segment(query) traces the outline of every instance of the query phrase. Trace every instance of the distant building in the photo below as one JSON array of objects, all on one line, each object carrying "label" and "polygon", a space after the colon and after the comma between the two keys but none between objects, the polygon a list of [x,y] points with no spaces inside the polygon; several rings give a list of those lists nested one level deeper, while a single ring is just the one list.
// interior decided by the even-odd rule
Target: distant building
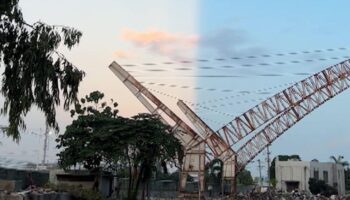
[{"label": "distant building", "polygon": [[0,191],[5,189],[3,187],[7,185],[10,183],[12,189],[9,191],[21,191],[28,188],[30,185],[34,185],[40,187],[42,187],[48,182],[49,178],[49,173],[46,171],[35,171],[20,169],[22,170],[16,169],[12,169],[4,168],[0,167]]},{"label": "distant building", "polygon": [[[91,174],[89,171],[83,170],[75,170],[65,171],[61,169],[56,169],[54,170],[50,170],[49,177],[49,181],[54,184],[57,185],[63,184],[67,185],[78,186],[84,189],[92,189],[95,181],[95,175]],[[101,194],[106,197],[110,195],[112,192],[113,180],[113,176],[111,173],[107,172],[102,172],[98,177],[98,189]]]},{"label": "distant building", "polygon": [[277,180],[276,188],[283,191],[288,192],[294,190],[305,191],[309,192],[309,186],[308,182],[311,177],[316,179],[325,181],[328,185],[332,186],[338,190],[338,194],[342,195],[345,194],[345,183],[344,166],[330,162],[326,162],[310,161],[312,162],[304,161],[293,160],[285,161],[280,161],[277,159],[275,164],[276,182]]}]

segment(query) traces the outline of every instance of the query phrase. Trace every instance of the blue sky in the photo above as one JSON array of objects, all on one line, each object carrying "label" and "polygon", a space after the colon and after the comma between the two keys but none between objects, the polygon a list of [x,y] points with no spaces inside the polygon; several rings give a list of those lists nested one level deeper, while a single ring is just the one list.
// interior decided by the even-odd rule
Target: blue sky
[{"label": "blue sky", "polygon": [[[82,30],[83,37],[80,45],[71,51],[61,50],[76,64],[88,73],[80,90],[81,95],[97,89],[105,92],[106,96],[118,101],[122,115],[129,116],[145,110],[142,106],[106,67],[114,60],[122,64],[133,64],[137,66],[128,68],[139,80],[144,81],[146,86],[158,91],[192,102],[202,103],[219,112],[230,114],[228,116],[194,107],[197,113],[215,130],[265,98],[281,90],[291,83],[302,79],[344,59],[349,54],[349,50],[338,50],[342,47],[350,47],[349,28],[346,24],[350,16],[348,9],[350,2],[337,0],[333,1],[276,1],[211,1],[207,0],[199,1],[144,1],[109,0],[103,1],[84,0],[68,1],[44,1],[36,0],[26,1],[22,0],[20,4],[23,9],[24,17],[31,23],[39,20],[52,24],[62,24],[72,26]],[[350,159],[350,155],[347,150],[350,142],[350,135],[347,125],[350,121],[348,115],[349,107],[346,103],[350,96],[349,91],[345,91],[315,111],[289,130],[271,146],[272,155],[283,154],[298,154],[305,160],[316,158],[322,161],[328,161],[330,155],[343,155],[346,159]],[[1,152],[21,160],[40,161],[41,145],[37,136],[27,133],[44,131],[43,116],[34,109],[27,118],[28,129],[19,146],[2,137]],[[62,132],[71,119],[67,113],[60,109],[57,115]],[[178,113],[175,100],[156,92],[157,96]],[[308,63],[302,62],[293,65],[290,61],[299,61],[327,58],[327,60]],[[196,87],[208,89],[212,88],[228,90],[224,92],[192,89]],[[54,161],[56,149],[50,145],[50,158]],[[206,59],[210,61],[203,63],[198,62],[184,63],[180,61],[194,61],[198,59]],[[225,97],[231,97],[215,103],[203,102]],[[166,85],[191,86],[187,90],[176,87],[166,87]],[[165,72],[150,72],[152,68],[162,68]],[[174,65],[161,65],[168,60],[174,61]],[[275,55],[268,58],[258,56],[266,54]],[[155,66],[146,66],[141,63],[155,63]],[[266,66],[258,66],[259,63],[272,63]],[[240,57],[245,59],[233,60],[231,57]],[[285,62],[289,64],[280,65],[275,62]],[[255,163],[248,167],[255,170]],[[176,70],[185,67],[192,70]],[[2,118],[1,122],[6,123],[6,118]],[[29,151],[25,156],[21,151]],[[316,53],[312,50],[325,50]],[[225,69],[221,66],[234,66]],[[221,77],[208,78],[208,75]],[[295,51],[296,55],[287,54]],[[325,49],[336,49],[330,52]],[[305,50],[313,53],[302,53]],[[329,59],[335,57],[339,59]]]},{"label": "blue sky", "polygon": [[[197,85],[203,86],[217,85],[228,89],[253,91],[260,88],[268,88],[282,84],[299,81],[308,75],[294,75],[307,73],[312,74],[317,72],[328,66],[343,60],[342,56],[348,56],[348,51],[324,51],[327,53],[315,53],[303,54],[302,51],[321,50],[332,48],[347,47],[350,41],[347,35],[349,27],[345,25],[349,16],[348,10],[349,2],[343,1],[223,1],[219,3],[211,1],[201,1],[200,16],[200,32],[202,36],[215,35],[216,42],[200,44],[198,50],[198,55],[213,58],[245,57],[281,53],[286,55],[267,58],[250,58],[222,63],[214,63],[218,65],[239,65],[250,64],[254,66],[247,68],[238,67],[231,69],[230,74],[246,77],[224,78],[209,81],[201,79],[197,79]],[[347,150],[350,142],[350,136],[348,127],[349,119],[347,115],[349,110],[347,103],[350,96],[349,91],[345,91],[312,113],[288,131],[271,146],[272,155],[281,154],[298,154],[305,160],[316,158],[322,161],[328,161],[330,155],[344,155],[348,160],[350,155]],[[218,101],[216,106],[224,102],[225,106],[219,106],[217,110],[223,112],[237,115],[257,104],[259,99],[265,99],[263,95],[249,94],[241,97],[230,98],[230,102],[248,102],[239,104],[235,103],[231,106],[227,105],[228,100]],[[309,58],[325,58],[330,60],[308,63],[280,65],[271,65],[264,67],[253,65],[259,63],[287,62],[295,60],[300,61]],[[203,117],[213,119],[220,119],[218,114],[203,112]],[[209,98],[208,92],[198,92],[197,100]],[[271,95],[283,89],[283,86],[269,91]],[[288,55],[288,52],[297,52],[297,55]],[[199,74],[208,74],[203,70],[199,70]],[[278,76],[268,76],[268,74],[278,74]],[[257,158],[265,159],[265,154]],[[222,71],[216,74],[229,74]],[[223,117],[228,122],[230,117]],[[341,57],[338,59],[329,59],[333,57]],[[214,94],[215,98],[221,94]],[[221,96],[231,96],[226,94]],[[216,125],[212,122],[212,127]],[[226,37],[230,35],[235,37]]]}]

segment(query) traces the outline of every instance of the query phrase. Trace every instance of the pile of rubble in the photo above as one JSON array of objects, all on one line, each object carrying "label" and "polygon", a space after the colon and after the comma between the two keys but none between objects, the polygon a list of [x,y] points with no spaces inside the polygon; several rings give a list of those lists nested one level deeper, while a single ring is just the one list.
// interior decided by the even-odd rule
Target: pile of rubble
[{"label": "pile of rubble", "polygon": [[[260,192],[253,192],[245,194],[237,194],[233,199],[238,200],[350,200],[350,195],[343,196],[333,195],[329,197],[326,197],[319,194],[318,195],[314,195],[303,192],[280,193],[272,190],[270,191],[271,190],[262,193]],[[232,199],[232,198],[227,197],[226,199]]]},{"label": "pile of rubble", "polygon": [[0,191],[0,200],[58,200],[56,199],[63,200],[67,200],[71,199],[71,196],[67,193],[58,192],[52,191],[47,191],[41,190],[43,191],[35,190],[24,190],[26,191],[18,192],[13,192],[11,193],[3,191]]}]

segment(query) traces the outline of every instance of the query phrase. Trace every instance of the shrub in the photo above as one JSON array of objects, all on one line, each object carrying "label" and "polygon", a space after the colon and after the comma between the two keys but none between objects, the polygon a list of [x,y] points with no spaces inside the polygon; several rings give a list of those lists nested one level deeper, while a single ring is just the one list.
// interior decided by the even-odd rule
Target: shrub
[{"label": "shrub", "polygon": [[325,195],[323,196],[329,197],[329,196],[338,194],[338,190],[331,186],[330,186],[323,181],[324,180],[319,180],[312,178],[310,178],[309,181],[309,188],[311,193],[315,195],[318,194]]},{"label": "shrub", "polygon": [[66,192],[73,196],[75,199],[80,200],[105,200],[105,198],[97,191],[95,191],[91,189],[85,189],[80,186],[77,186],[65,184],[50,184],[50,183],[46,186],[49,188],[57,192]]}]

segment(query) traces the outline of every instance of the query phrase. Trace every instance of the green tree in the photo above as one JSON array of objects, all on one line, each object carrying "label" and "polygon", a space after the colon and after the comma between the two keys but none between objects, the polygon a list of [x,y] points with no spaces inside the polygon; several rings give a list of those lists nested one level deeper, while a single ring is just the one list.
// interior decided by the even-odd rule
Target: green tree
[{"label": "green tree", "polygon": [[311,193],[315,195],[318,194],[320,194],[328,197],[334,194],[336,194],[338,193],[336,189],[332,187],[327,184],[322,180],[318,180],[313,178],[310,178],[308,184],[309,182],[309,188]]},{"label": "green tree", "polygon": [[157,162],[174,162],[175,158],[179,157],[179,163],[181,163],[183,153],[181,143],[172,133],[170,128],[161,122],[158,116],[146,114],[141,114],[134,116],[131,124],[132,126],[131,133],[134,137],[134,139],[126,148],[127,161],[128,161],[131,174],[130,179],[130,199],[136,199],[139,186],[142,185],[143,197],[144,197],[145,188],[151,178],[153,165],[154,167]]},{"label": "green tree", "polygon": [[349,166],[349,162],[347,161],[342,160],[344,159],[344,156],[338,155],[338,157],[332,156],[330,156],[330,159],[334,161],[336,164],[340,164],[345,167],[345,166]]},{"label": "green tree", "polygon": [[42,22],[36,22],[32,24],[27,23],[24,19],[21,10],[18,5],[19,0],[0,0],[0,67],[4,67],[1,90],[1,92],[4,97],[4,104],[1,113],[9,116],[9,124],[6,130],[7,135],[18,141],[20,137],[19,129],[25,129],[26,125],[23,119],[34,105],[45,114],[47,124],[58,131],[58,125],[56,121],[56,108],[60,103],[60,95],[62,95],[64,100],[64,108],[68,109],[69,105],[76,102],[79,85],[83,78],[84,72],[79,70],[57,50],[59,46],[64,46],[70,49],[74,46],[79,43],[82,33],[75,29],[70,27],[49,25]]},{"label": "green tree", "polygon": [[[180,170],[177,170],[175,171],[170,174],[166,174],[162,173],[157,179],[158,180],[171,180],[178,183],[179,181],[180,174]],[[192,182],[194,181],[194,177],[190,176],[192,175],[187,175],[187,182]]]},{"label": "green tree", "polygon": [[207,164],[206,168],[205,177],[209,186],[210,185],[215,189],[217,190],[218,188],[220,191],[224,188],[222,188],[223,180],[223,164],[222,160],[218,159],[219,158],[214,158],[211,162]]},{"label": "green tree", "polygon": [[348,191],[350,191],[350,169],[348,166],[347,169],[346,168],[344,172],[345,176],[345,189]]},{"label": "green tree", "polygon": [[[114,106],[108,106],[106,102],[99,104],[100,100],[104,97],[104,94],[98,91],[94,91],[85,97],[81,99],[80,103],[75,103],[75,108],[71,110],[71,117],[78,115],[77,119],[73,120],[72,124],[66,127],[66,130],[64,134],[58,136],[56,140],[58,143],[57,148],[64,150],[58,154],[59,160],[59,165],[65,169],[69,169],[71,166],[80,165],[89,170],[96,175],[94,189],[97,189],[98,185],[97,178],[101,170],[114,169],[118,159],[116,156],[121,155],[123,151],[116,141],[120,140],[123,135],[123,129],[127,129],[129,127],[124,126],[126,119],[117,116],[118,111],[116,107],[118,104],[112,102]],[[113,134],[109,129],[118,126],[120,130],[121,134]]]},{"label": "green tree", "polygon": [[253,179],[251,175],[251,172],[248,170],[245,169],[243,170],[242,171],[238,173],[237,178],[237,184],[246,185],[252,185],[254,183]]},{"label": "green tree", "polygon": [[182,161],[182,147],[179,140],[172,134],[170,127],[164,125],[156,115],[144,114],[140,114],[130,118],[125,118],[118,116],[117,103],[112,102],[113,106],[108,106],[106,102],[100,103],[103,98],[104,94],[97,91],[91,93],[80,101],[71,112],[72,116],[78,115],[77,119],[73,120],[72,124],[67,127],[65,133],[58,138],[58,148],[63,150],[58,154],[60,166],[66,169],[79,163],[97,175],[102,170],[123,170],[128,169],[128,176],[129,180],[128,189],[128,199],[136,199],[140,187],[142,187],[143,195],[146,187],[152,175],[152,172],[156,163],[164,163],[175,162],[175,157]]}]

